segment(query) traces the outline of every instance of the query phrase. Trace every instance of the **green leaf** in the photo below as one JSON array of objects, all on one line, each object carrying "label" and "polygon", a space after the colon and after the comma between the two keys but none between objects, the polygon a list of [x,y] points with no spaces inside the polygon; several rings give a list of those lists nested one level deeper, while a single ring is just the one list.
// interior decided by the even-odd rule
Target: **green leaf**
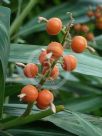
[{"label": "green leaf", "polygon": [[[43,118],[43,120],[52,122],[53,123],[57,126],[67,131],[77,135],[87,136],[86,130],[87,131],[84,127],[80,122],[80,121],[76,116],[76,114],[80,117],[87,122],[91,122],[89,123],[96,128],[94,129],[98,128],[98,130],[102,129],[102,122],[101,118],[97,118],[90,115],[79,113],[73,112],[66,109],[65,110],[65,111],[52,115],[48,117]],[[19,105],[15,104],[9,104],[5,105],[5,112],[8,114],[15,116],[22,114],[22,110],[24,110],[25,106],[20,104]],[[38,109],[34,107],[32,113],[35,114],[33,113],[38,113],[39,111]]]},{"label": "green leaf", "polygon": [[51,129],[48,129],[46,125],[45,128],[46,126],[46,129],[42,128],[44,129],[40,128],[39,129],[39,130],[34,129],[36,128],[31,129],[25,128],[27,129],[22,128],[24,129],[11,129],[7,132],[9,132],[15,135],[16,136],[22,135],[23,136],[29,136],[27,135],[32,136],[74,136],[74,135],[64,131],[65,130],[58,129],[57,132],[55,128]]},{"label": "green leaf", "polygon": [[9,9],[4,7],[0,7],[0,118],[1,118],[3,110],[4,95],[5,89],[5,83],[6,71],[8,58],[9,48],[9,34],[8,30],[9,32],[10,20],[10,11]]},{"label": "green leaf", "polygon": [[67,108],[73,111],[78,111],[82,112],[87,113],[91,111],[96,111],[94,110],[98,109],[102,107],[101,102],[102,104],[102,97],[100,96],[86,96],[88,97],[74,98],[70,101],[68,101],[68,103],[64,106]]},{"label": "green leaf", "polygon": [[10,0],[1,0],[7,4],[10,4]]},{"label": "green leaf", "polygon": [[0,131],[0,136],[15,136],[11,134],[6,131]]},{"label": "green leaf", "polygon": [[[27,106],[26,104],[5,104],[4,107],[4,113],[5,113],[12,116],[20,116],[22,113],[23,115],[23,113]],[[39,111],[39,109],[38,109],[34,106],[32,110],[33,113],[38,113]]]},{"label": "green leaf", "polygon": [[[78,116],[82,118],[84,120],[86,120],[86,122],[90,122],[90,125],[91,123],[93,127],[94,125],[94,128],[99,130],[100,132],[102,128],[102,123],[101,119],[96,118],[89,115],[78,113],[72,112],[68,110],[65,111],[58,114],[53,115],[45,118],[45,120],[47,120],[53,123],[57,126],[67,131],[77,135],[84,136],[91,136],[87,134],[86,131],[87,131],[82,125],[79,121],[81,121],[74,115],[78,114]],[[97,134],[96,136],[98,136]]]},{"label": "green leaf", "polygon": [[6,83],[5,90],[5,98],[7,96],[11,96],[19,92],[20,92],[20,91],[23,86],[24,85],[18,84],[14,84],[10,83],[12,84],[9,83],[7,85]]},{"label": "green leaf", "polygon": [[[94,76],[98,77],[102,77],[102,58],[97,56],[85,53],[81,54],[72,53],[71,51],[65,50],[65,54],[71,54],[75,56],[78,60],[78,65],[74,72],[80,73],[82,74]],[[15,44],[13,45],[11,45],[11,49],[9,61],[12,62],[19,62],[28,63],[32,62],[39,63],[38,58],[39,54],[41,50],[41,47],[34,45],[36,46],[31,45]],[[70,73],[66,72],[66,76],[70,75],[68,74]],[[44,47],[43,45],[42,48]]]},{"label": "green leaf", "polygon": [[100,36],[95,37],[95,43],[93,42],[89,42],[89,44],[93,47],[97,49],[102,50],[102,35],[98,35]]},{"label": "green leaf", "polygon": [[76,116],[76,117],[78,121],[86,133],[85,135],[88,136],[101,136],[102,134],[102,130],[99,128],[95,126],[88,121],[84,119],[76,113],[73,114]]}]

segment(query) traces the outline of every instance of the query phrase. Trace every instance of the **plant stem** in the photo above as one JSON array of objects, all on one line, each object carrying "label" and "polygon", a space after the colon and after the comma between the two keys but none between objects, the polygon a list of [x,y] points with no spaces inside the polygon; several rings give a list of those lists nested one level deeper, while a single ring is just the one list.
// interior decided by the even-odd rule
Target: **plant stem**
[{"label": "plant stem", "polygon": [[[72,13],[70,13],[70,21],[66,27],[66,30],[65,30],[63,38],[61,44],[62,42],[63,47],[67,37],[67,35],[69,39],[70,37],[70,28],[72,27],[73,21],[74,20],[72,16]],[[69,13],[68,12],[68,14],[69,14]]]},{"label": "plant stem", "polygon": [[10,35],[11,35],[16,31],[18,30],[26,16],[28,15],[30,11],[37,2],[37,0],[30,0],[30,1],[26,7],[22,12],[23,13],[19,14],[21,15],[16,18],[11,26],[10,31]]},{"label": "plant stem", "polygon": [[[67,28],[66,26],[66,31],[64,35],[61,43],[62,43],[62,44],[64,48],[64,44],[66,40],[67,36],[71,36],[70,35],[69,30],[70,32],[70,25],[72,24],[68,24]],[[69,38],[70,37],[68,37],[68,38]]]},{"label": "plant stem", "polygon": [[38,85],[38,89],[39,88],[44,84],[46,80],[50,75],[52,71],[52,69],[53,69],[57,62],[57,60],[53,62],[50,69],[49,68],[48,72],[46,72],[45,76],[43,76]]},{"label": "plant stem", "polygon": [[26,110],[25,111],[22,115],[22,116],[26,116],[29,115],[32,109],[33,105],[33,103],[29,103],[27,106]]},{"label": "plant stem", "polygon": [[[50,109],[49,109],[45,111],[42,111],[38,113],[24,117],[20,117],[13,120],[7,122],[3,124],[1,129],[4,130],[4,129],[8,129],[13,127],[22,125],[35,121],[45,117],[53,114],[52,110]],[[58,105],[60,106],[56,106],[56,112],[59,112],[64,110],[64,106],[62,105]]]}]

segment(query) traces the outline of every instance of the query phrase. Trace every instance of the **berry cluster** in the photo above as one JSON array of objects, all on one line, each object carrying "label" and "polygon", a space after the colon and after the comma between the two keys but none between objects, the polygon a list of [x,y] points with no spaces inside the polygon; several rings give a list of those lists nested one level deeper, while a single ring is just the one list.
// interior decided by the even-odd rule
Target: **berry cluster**
[{"label": "berry cluster", "polygon": [[37,103],[36,104],[38,108],[43,109],[48,108],[46,107],[50,106],[51,103],[53,103],[54,98],[53,94],[49,91],[50,90],[44,89],[39,92],[37,88],[38,87],[36,87],[32,85],[26,85],[26,86],[22,88],[21,93],[22,94],[18,95],[21,99],[22,98],[23,101],[27,103],[32,103],[36,101]]},{"label": "berry cluster", "polygon": [[74,25],[74,30],[76,33],[77,35],[77,33],[82,35],[89,41],[90,41],[94,39],[94,34],[91,32],[90,31],[88,25],[84,24],[78,24],[80,23]]},{"label": "berry cluster", "polygon": [[[74,70],[77,66],[77,60],[75,56],[71,55],[64,55],[64,48],[65,50],[64,43],[56,42],[56,41],[49,43],[46,49],[42,49],[38,59],[39,59],[41,70],[39,70],[38,65],[31,63],[30,63],[26,65],[18,63],[16,63],[20,66],[23,66],[23,70],[24,74],[27,78],[35,78],[35,77],[40,75],[41,79],[38,85],[36,86],[30,85],[26,85],[26,86],[22,88],[20,96],[19,94],[20,99],[27,103],[31,103],[35,102],[37,107],[40,109],[45,109],[50,106],[51,106],[54,108],[53,100],[54,102],[54,97],[51,91],[50,91],[46,89],[42,89],[43,84],[47,81],[45,80],[55,80],[58,78],[59,74],[59,69],[57,65],[57,63],[60,63],[63,70],[70,72]],[[49,35],[56,35],[60,32],[63,30],[62,21],[58,18],[51,18],[48,20],[42,17],[39,17],[40,22],[43,21],[46,23],[46,30]],[[87,41],[84,37],[80,36],[75,36],[71,41],[71,48],[73,52],[78,53],[82,53],[87,47],[88,49]],[[69,28],[66,25],[66,30],[64,26],[64,31],[65,29],[64,37],[64,42],[65,42],[68,37]],[[70,27],[72,26],[67,25]],[[55,111],[54,109],[51,110]]]},{"label": "berry cluster", "polygon": [[90,9],[87,13],[87,16],[91,19],[95,19],[96,28],[99,28],[97,29],[102,30],[102,6],[97,6],[95,10]]}]

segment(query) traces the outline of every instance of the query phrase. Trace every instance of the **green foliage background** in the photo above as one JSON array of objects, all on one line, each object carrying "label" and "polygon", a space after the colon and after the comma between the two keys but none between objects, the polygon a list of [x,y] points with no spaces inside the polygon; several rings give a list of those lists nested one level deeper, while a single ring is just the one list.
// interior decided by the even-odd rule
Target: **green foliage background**
[{"label": "green foliage background", "polygon": [[[67,24],[69,20],[68,15],[66,15],[66,12],[72,12],[76,23],[87,23],[92,25],[88,18],[86,14],[90,5],[94,8],[98,5],[102,4],[102,0],[70,0],[66,1],[58,0],[46,1],[48,0],[39,1],[41,0],[36,0],[32,10],[28,13],[27,17],[23,20],[22,24],[13,35],[10,36],[9,32],[10,26],[10,8],[11,10],[11,25],[15,18],[19,17],[24,8],[26,8],[28,1],[26,0],[16,0],[18,1],[10,0],[5,0],[1,3],[0,10],[0,118],[0,127],[4,123],[9,121],[21,115],[24,111],[27,105],[19,102],[17,96],[20,92],[21,88],[28,83],[32,83],[33,82],[32,81],[25,78],[24,77],[22,70],[15,65],[16,62],[28,63],[28,59],[33,53],[36,56],[31,59],[33,62],[38,63],[37,59],[41,48],[45,48],[48,43],[53,40],[60,41],[62,36],[61,34],[55,37],[46,35],[44,24],[38,24],[38,16],[43,16],[47,18],[55,16],[62,18],[63,24]],[[41,136],[45,135],[58,136],[102,136],[102,118],[101,120],[102,112],[102,56],[102,31],[97,30],[92,28],[93,33],[94,31],[96,44],[89,42],[89,45],[95,48],[97,52],[96,54],[91,54],[87,51],[82,54],[74,54],[78,60],[78,66],[76,70],[71,73],[67,73],[60,71],[61,75],[61,79],[57,80],[57,81],[45,84],[45,88],[53,89],[55,96],[55,105],[62,104],[66,107],[64,111],[44,118],[38,121],[33,121],[26,125],[8,129],[4,131],[0,131],[0,136],[18,136],[22,135],[26,136]],[[57,85],[62,80],[66,81],[64,85],[59,88]],[[40,112],[34,105],[32,112],[33,114]],[[72,54],[70,50],[65,50],[65,54]],[[8,66],[6,69],[7,63],[8,60]],[[3,116],[6,119],[2,119]],[[36,84],[34,81],[33,83]]]}]

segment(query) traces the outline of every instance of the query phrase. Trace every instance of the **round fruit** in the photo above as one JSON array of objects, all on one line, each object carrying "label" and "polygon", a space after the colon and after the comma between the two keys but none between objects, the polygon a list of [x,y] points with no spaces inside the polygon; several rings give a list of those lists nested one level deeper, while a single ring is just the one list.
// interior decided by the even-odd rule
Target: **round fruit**
[{"label": "round fruit", "polygon": [[58,18],[50,18],[47,23],[46,26],[46,30],[48,34],[52,35],[56,35],[61,31],[62,27],[62,21]]},{"label": "round fruit", "polygon": [[102,16],[101,12],[97,11],[95,13],[95,17],[98,18],[100,18]]},{"label": "round fruit", "polygon": [[48,53],[52,52],[52,57],[55,59],[59,59],[63,54],[63,50],[64,50],[62,45],[60,43],[56,42],[51,42],[48,46],[47,51]]},{"label": "round fruit", "polygon": [[82,53],[87,47],[87,40],[82,36],[75,36],[72,40],[71,47],[74,52],[78,53]]},{"label": "round fruit", "polygon": [[[54,80],[55,78],[56,80],[59,75],[59,70],[57,66],[54,66],[53,70],[52,70],[50,75],[50,79],[53,79]],[[44,76],[46,73],[49,69],[49,67],[44,67],[42,73]]]},{"label": "round fruit", "polygon": [[92,11],[88,11],[87,16],[89,17],[93,17],[94,16],[94,12]]},{"label": "round fruit", "polygon": [[45,50],[43,51],[41,51],[39,58],[40,63],[43,64],[44,64],[44,63],[46,60],[47,51]]},{"label": "round fruit", "polygon": [[54,99],[54,96],[53,95],[49,90],[45,89],[43,90],[40,92],[39,92],[37,100],[37,104],[41,106],[42,107],[46,107],[50,105],[50,103],[52,103]]},{"label": "round fruit", "polygon": [[81,24],[75,24],[74,27],[75,32],[76,31],[80,31],[81,27]]},{"label": "round fruit", "polygon": [[48,108],[48,106],[45,107],[37,103],[36,105],[38,108],[43,110],[44,109]]},{"label": "round fruit", "polygon": [[90,41],[94,39],[94,34],[90,32],[88,33],[87,33],[86,37],[88,41]]},{"label": "round fruit", "polygon": [[48,55],[46,50],[45,50],[43,51],[42,51],[39,57],[39,59],[40,63],[44,66],[49,66],[49,62],[50,64],[52,63],[54,59],[52,58],[51,57],[49,61],[47,59],[47,55]]},{"label": "round fruit", "polygon": [[86,25],[82,25],[81,27],[81,31],[87,33],[89,31],[89,27]]},{"label": "round fruit", "polygon": [[69,71],[69,72],[75,69],[77,65],[77,59],[72,55],[67,55],[63,57],[63,63],[62,67],[65,71]]},{"label": "round fruit", "polygon": [[25,76],[29,78],[33,78],[37,75],[38,71],[38,68],[36,64],[30,63],[26,65],[23,71]]},{"label": "round fruit", "polygon": [[38,96],[38,92],[37,88],[31,85],[26,85],[26,86],[22,88],[21,93],[21,94],[25,94],[25,95],[22,99],[24,102],[31,103],[35,101],[36,101],[36,100]]}]

